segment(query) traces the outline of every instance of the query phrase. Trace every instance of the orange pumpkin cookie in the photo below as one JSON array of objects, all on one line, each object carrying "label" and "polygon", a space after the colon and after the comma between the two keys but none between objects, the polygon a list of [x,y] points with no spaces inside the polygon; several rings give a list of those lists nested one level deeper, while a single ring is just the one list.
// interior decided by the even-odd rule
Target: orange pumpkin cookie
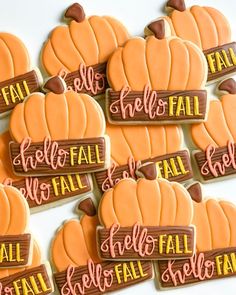
[{"label": "orange pumpkin cookie", "polygon": [[92,96],[100,95],[104,93],[107,85],[106,78],[106,64],[109,57],[116,48],[123,45],[125,41],[130,37],[125,27],[117,20],[108,16],[91,16],[86,18],[82,7],[77,2],[68,8],[64,17],[71,19],[70,23],[66,26],[58,26],[52,31],[48,40],[45,44],[42,51],[42,63],[46,71],[50,75],[60,75],[65,81],[69,89],[78,92],[86,93]]},{"label": "orange pumpkin cookie", "polygon": [[111,88],[107,91],[106,106],[109,121],[114,124],[131,124],[135,123],[144,124],[158,124],[169,123],[176,124],[178,121],[184,123],[204,120],[206,114],[207,102],[207,95],[205,90],[203,90],[206,82],[207,70],[207,66],[204,55],[198,47],[192,43],[176,37],[163,37],[166,30],[164,21],[161,20],[154,23],[151,28],[156,36],[150,36],[145,39],[139,37],[128,40],[123,47],[118,48],[110,57],[107,68],[108,81]]},{"label": "orange pumpkin cookie", "polygon": [[79,209],[85,213],[80,220],[73,219],[65,222],[57,232],[51,247],[51,253],[52,261],[56,271],[54,277],[60,294],[63,295],[65,289],[70,290],[68,294],[98,294],[105,293],[121,289],[146,280],[152,278],[152,264],[149,262],[126,262],[122,263],[106,262],[101,261],[97,254],[96,241],[96,229],[99,223],[95,208],[91,199],[89,198],[80,202]]},{"label": "orange pumpkin cookie", "polygon": [[21,191],[27,201],[32,213],[37,212],[46,208],[64,203],[75,199],[76,198],[81,197],[92,191],[92,182],[90,176],[86,174],[64,175],[56,176],[34,177],[18,178],[20,177],[15,176],[12,170],[12,166],[9,151],[9,142],[12,140],[8,131],[0,135],[0,183],[1,183],[15,187]]},{"label": "orange pumpkin cookie", "polygon": [[0,116],[7,114],[10,111],[19,103],[23,101],[25,97],[26,97],[31,93],[39,90],[41,82],[41,75],[38,69],[32,70],[29,56],[28,52],[25,46],[21,40],[17,37],[11,34],[7,33],[0,33],[0,69],[1,67],[0,76]]},{"label": "orange pumpkin cookie", "polygon": [[124,179],[119,182],[111,189],[104,193],[99,206],[99,217],[103,228],[98,231],[99,252],[102,259],[127,259],[132,260],[139,259],[154,260],[171,258],[175,259],[187,257],[191,257],[194,252],[194,230],[190,226],[193,215],[193,210],[191,198],[187,190],[181,185],[177,183],[171,183],[165,180],[157,180],[154,171],[155,163],[143,166],[139,169],[145,176],[154,180],[144,179],[138,179],[137,182],[130,178]]},{"label": "orange pumpkin cookie", "polygon": [[[214,8],[210,7],[203,7],[195,5],[186,9],[184,0],[169,0],[167,3],[167,8],[169,12],[169,15],[158,19],[165,20],[167,26],[173,36],[177,36],[185,40],[189,40],[198,46],[203,52],[208,64],[208,81],[211,81],[219,79],[227,75],[233,74],[236,70],[236,43],[231,41],[231,31],[230,26],[225,16],[221,12]],[[149,24],[145,30],[146,35],[150,35],[150,26]]]},{"label": "orange pumpkin cookie", "polygon": [[236,233],[235,229],[236,219],[236,206],[230,202],[224,201],[219,201],[212,198],[205,199],[203,201],[199,198],[197,202],[193,201],[194,214],[192,223],[196,228],[196,255],[189,260],[176,261],[164,261],[158,262],[159,270],[159,281],[161,287],[166,288],[181,286],[194,283],[236,275],[236,262],[235,258],[236,246]]},{"label": "orange pumpkin cookie", "polygon": [[35,240],[33,242],[32,256],[32,260],[29,266],[25,267],[18,268],[2,269],[0,271],[0,288],[4,294],[9,294],[9,289],[12,290],[10,294],[15,295],[26,295],[30,293],[34,295],[40,294],[45,295],[49,294],[53,292],[53,285],[51,281],[51,271],[49,263],[42,264],[42,260],[40,248]]},{"label": "orange pumpkin cookie", "polygon": [[0,185],[0,251],[0,268],[19,267],[25,266],[29,264],[31,260],[31,236],[28,232],[29,208],[22,194],[15,188],[8,186]]},{"label": "orange pumpkin cookie", "polygon": [[109,162],[109,139],[104,135],[105,131],[105,119],[102,109],[96,101],[86,94],[79,94],[71,90],[65,92],[65,85],[61,78],[57,77],[53,77],[47,81],[44,87],[52,91],[44,95],[40,93],[35,93],[28,97],[26,101],[15,108],[11,115],[9,127],[12,138],[14,142],[10,144],[11,156],[14,174],[27,176],[73,174],[97,171],[105,169]]},{"label": "orange pumpkin cookie", "polygon": [[194,152],[194,157],[199,171],[200,179],[203,181],[219,180],[223,177],[232,176],[236,173],[235,153],[236,133],[235,122],[236,124],[235,113],[236,105],[235,101],[236,97],[236,82],[232,79],[228,79],[219,84],[219,90],[225,93],[218,101],[217,99],[210,101],[210,106],[207,121],[202,123],[191,126],[191,135],[194,143],[201,151]]},{"label": "orange pumpkin cookie", "polygon": [[112,164],[108,170],[95,173],[95,177],[98,187],[103,191],[105,191],[113,186],[121,179],[130,177],[136,180],[136,170],[140,164],[148,162],[155,162],[158,170],[157,177],[160,178],[164,178],[170,181],[182,182],[192,178],[192,171],[188,150],[182,150],[183,137],[181,127],[176,125],[166,126],[149,125],[147,126],[120,126],[107,124],[106,129],[106,134],[110,137],[111,145],[111,152]]}]

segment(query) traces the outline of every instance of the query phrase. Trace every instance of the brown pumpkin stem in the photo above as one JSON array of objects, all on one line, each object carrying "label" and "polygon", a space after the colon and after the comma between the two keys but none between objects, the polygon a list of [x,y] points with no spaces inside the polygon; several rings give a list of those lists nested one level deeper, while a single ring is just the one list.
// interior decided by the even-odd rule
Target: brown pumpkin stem
[{"label": "brown pumpkin stem", "polygon": [[66,18],[70,18],[74,20],[79,23],[83,21],[84,21],[84,20],[86,16],[83,8],[79,3],[75,3],[73,4],[66,10],[65,15]]},{"label": "brown pumpkin stem", "polygon": [[136,174],[138,177],[145,178],[149,180],[154,180],[158,177],[157,176],[156,164],[152,162],[148,162],[139,166],[136,170]]},{"label": "brown pumpkin stem", "polygon": [[194,183],[187,187],[187,189],[193,201],[197,202],[198,203],[202,202],[202,190],[201,185],[197,182],[195,183]]},{"label": "brown pumpkin stem", "polygon": [[66,89],[65,88],[65,84],[61,78],[57,76],[55,76],[53,77],[48,79],[44,85],[44,87],[43,88],[48,91],[50,91],[56,94],[62,94],[64,93]]},{"label": "brown pumpkin stem", "polygon": [[87,199],[81,201],[78,205],[78,210],[82,211],[85,214],[89,216],[95,216],[97,213],[96,208],[93,201],[89,196]]},{"label": "brown pumpkin stem", "polygon": [[155,21],[148,25],[148,29],[152,32],[157,39],[163,39],[165,36],[165,23],[163,19],[162,19]]},{"label": "brown pumpkin stem", "polygon": [[228,78],[230,79],[225,80],[219,84],[218,89],[221,91],[225,91],[229,93],[230,94],[236,94],[236,81],[232,78]]},{"label": "brown pumpkin stem", "polygon": [[185,1],[183,0],[169,0],[166,5],[169,9],[170,8],[183,12],[182,11],[186,10],[186,8]]}]

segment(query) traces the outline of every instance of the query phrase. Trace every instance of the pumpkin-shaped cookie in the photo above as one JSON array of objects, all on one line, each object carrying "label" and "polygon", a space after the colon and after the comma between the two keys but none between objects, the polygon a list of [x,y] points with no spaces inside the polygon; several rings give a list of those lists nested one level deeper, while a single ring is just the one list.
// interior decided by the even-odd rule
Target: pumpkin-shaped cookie
[{"label": "pumpkin-shaped cookie", "polygon": [[[17,174],[30,175],[39,175],[58,174],[64,172],[65,174],[100,170],[105,168],[109,160],[107,156],[109,149],[108,139],[104,137],[105,129],[105,120],[103,112],[99,104],[86,94],[79,94],[71,90],[67,91],[61,78],[54,77],[46,82],[45,87],[52,91],[45,95],[40,93],[35,93],[28,97],[26,101],[15,108],[11,116],[9,125],[11,136],[15,143],[11,147],[11,154],[14,172]],[[35,151],[36,146],[41,146],[41,151]],[[25,154],[24,152],[30,148],[31,154]]]},{"label": "pumpkin-shaped cookie", "polygon": [[[171,0],[167,2],[167,7],[170,12],[169,16],[158,18],[165,20],[173,36],[177,36],[185,40],[188,40],[192,42],[202,49],[206,57],[208,64],[209,73],[208,76],[208,81],[215,80],[232,73],[236,71],[236,43],[231,41],[231,31],[229,23],[225,16],[218,10],[212,7],[208,7],[195,5],[189,8],[185,7],[184,0],[176,1]],[[146,29],[146,34],[150,34],[149,25]]]},{"label": "pumpkin-shaped cookie", "polygon": [[109,57],[116,48],[123,45],[125,41],[130,37],[125,27],[117,19],[107,16],[91,16],[86,18],[82,7],[77,2],[66,10],[65,17],[72,19],[67,26],[60,26],[55,28],[51,33],[47,42],[46,42],[42,51],[42,63],[49,75],[61,75],[65,80],[69,88],[79,92],[83,92],[95,96],[104,93],[106,88],[106,63]]},{"label": "pumpkin-shaped cookie", "polygon": [[200,173],[201,179],[207,181],[235,174],[235,163],[233,158],[234,148],[236,141],[235,113],[236,105],[235,101],[236,97],[236,82],[232,79],[228,79],[219,84],[219,90],[225,93],[219,100],[215,99],[210,102],[208,117],[206,122],[194,125],[191,128],[191,134],[194,144],[203,152],[194,154]]},{"label": "pumpkin-shaped cookie", "polygon": [[40,86],[41,75],[40,75],[38,70],[36,71],[31,68],[30,60],[28,52],[25,46],[21,40],[17,37],[11,34],[7,33],[0,33],[0,65],[1,69],[0,74],[0,91],[1,95],[0,104],[0,116],[7,113],[15,107],[15,105],[23,101],[26,96],[33,92],[38,90]]},{"label": "pumpkin-shaped cookie", "polygon": [[[139,170],[147,179],[140,178],[136,181],[130,178],[124,179],[119,182],[111,189],[104,193],[99,205],[99,218],[103,228],[98,230],[99,252],[102,259],[112,259],[116,260],[129,259],[134,260],[138,259],[147,260],[154,260],[171,258],[175,259],[187,257],[191,257],[194,252],[194,229],[190,226],[193,215],[193,209],[191,197],[187,190],[181,185],[177,183],[171,183],[165,180],[157,180],[155,173],[153,173],[154,164],[140,166]],[[174,235],[178,240],[178,246],[173,240]],[[169,242],[173,245],[171,251]],[[180,251],[176,250],[179,246],[182,250]]]},{"label": "pumpkin-shaped cookie", "polygon": [[130,177],[135,179],[136,177],[135,171],[139,164],[151,161],[156,163],[158,174],[157,178],[164,178],[173,181],[181,182],[191,178],[192,174],[191,165],[188,153],[186,150],[181,150],[183,141],[182,131],[181,127],[176,125],[166,126],[149,125],[145,126],[122,126],[107,124],[106,129],[106,134],[110,137],[111,145],[111,154],[112,164],[107,171],[95,173],[97,184],[100,189],[104,191],[114,186],[120,179]]},{"label": "pumpkin-shaped cookie", "polygon": [[[235,270],[236,233],[235,229],[236,215],[236,206],[232,203],[227,201],[208,198],[203,201],[199,195],[193,202],[193,218],[192,222],[196,229],[196,254],[190,260],[174,261],[158,261],[158,279],[161,287],[164,288],[176,287],[190,284],[203,282],[207,280],[218,279],[236,275]],[[202,194],[199,190],[199,184],[194,184],[192,187],[193,190],[197,188],[198,193]]]},{"label": "pumpkin-shaped cookie", "polygon": [[[74,219],[65,222],[57,232],[51,246],[51,253],[52,261],[55,267],[55,272],[54,276],[60,295],[64,294],[65,287],[68,283],[67,279],[70,275],[70,283],[73,289],[78,287],[86,293],[93,295],[100,294],[117,290],[133,285],[152,278],[152,264],[149,262],[123,262],[125,263],[104,262],[98,257],[96,235],[97,227],[99,223],[95,207],[91,199],[87,198],[80,202],[78,206],[80,211],[84,211],[80,220]],[[130,271],[133,271],[137,274],[135,278],[125,274]],[[124,269],[124,273],[119,274],[116,270]],[[93,274],[91,278],[91,270]]]},{"label": "pumpkin-shaped cookie", "polygon": [[145,39],[139,37],[130,39],[125,43],[123,47],[118,48],[110,57],[107,68],[108,81],[111,88],[107,93],[107,110],[109,119],[113,124],[118,123],[129,124],[134,122],[142,124],[146,123],[155,124],[164,122],[173,124],[178,121],[185,122],[200,120],[204,120],[206,109],[206,92],[203,90],[206,82],[207,72],[207,66],[204,55],[198,47],[192,43],[176,37],[170,37],[164,38],[160,31],[165,30],[165,24],[163,20],[159,20],[152,28],[155,36],[150,36]]}]

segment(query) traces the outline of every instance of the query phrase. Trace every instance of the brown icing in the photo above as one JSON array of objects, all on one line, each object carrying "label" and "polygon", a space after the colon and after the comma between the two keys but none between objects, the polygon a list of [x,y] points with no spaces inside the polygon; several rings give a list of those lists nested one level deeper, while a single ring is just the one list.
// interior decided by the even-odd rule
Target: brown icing
[{"label": "brown icing", "polygon": [[186,10],[185,1],[183,0],[170,0],[168,1],[167,2],[167,7],[169,7],[179,11],[183,11]]},{"label": "brown icing", "polygon": [[163,39],[165,36],[165,25],[164,20],[160,19],[160,20],[155,21],[148,25],[148,28],[153,32],[155,37],[158,39]]},{"label": "brown icing", "polygon": [[[37,74],[34,70],[29,72],[15,77],[5,81],[0,82],[0,115],[11,110],[15,107],[16,104],[21,103],[24,99],[26,97],[31,93],[39,91],[40,87],[40,84],[39,79]],[[9,87],[13,87],[13,88],[17,94],[17,97],[11,99],[11,95],[9,93]],[[20,92],[17,90],[17,86],[15,85],[18,85]],[[5,94],[5,98],[4,100],[4,96]]]},{"label": "brown icing", "polygon": [[149,180],[155,180],[157,177],[157,173],[156,164],[152,162],[147,162],[136,169],[136,174]]},{"label": "brown icing", "polygon": [[202,200],[202,192],[201,185],[197,182],[195,183],[194,183],[187,187],[187,189],[193,201],[198,202],[196,203],[200,203]]},{"label": "brown icing", "polygon": [[52,92],[56,94],[62,94],[66,91],[65,90],[64,84],[61,78],[57,76],[55,76],[47,80],[45,84],[44,85],[44,89],[45,89]]},{"label": "brown icing", "polygon": [[93,202],[91,198],[88,198],[84,200],[79,203],[78,208],[78,209],[86,214],[86,215],[91,216],[91,217],[96,215],[96,209]]},{"label": "brown icing", "polygon": [[225,80],[219,84],[218,89],[221,91],[225,91],[229,93],[230,94],[236,94],[236,81],[232,78],[228,78],[230,79]]},{"label": "brown icing", "polygon": [[73,4],[66,10],[65,15],[66,18],[71,18],[77,22],[79,23],[83,21],[84,21],[85,17],[85,13],[83,8],[79,3],[75,3]]}]

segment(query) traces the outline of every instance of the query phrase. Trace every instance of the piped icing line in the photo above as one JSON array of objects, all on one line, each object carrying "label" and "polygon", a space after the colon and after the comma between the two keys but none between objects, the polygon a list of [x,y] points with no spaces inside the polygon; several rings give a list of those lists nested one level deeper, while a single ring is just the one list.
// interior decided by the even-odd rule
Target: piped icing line
[{"label": "piped icing line", "polygon": [[87,66],[83,63],[81,63],[79,67],[78,71],[69,72],[63,69],[57,74],[65,81],[65,82],[67,86],[67,90],[72,90],[78,93],[86,93],[92,96],[96,96],[106,92],[105,91],[107,87],[107,82],[105,72],[106,74],[106,63],[93,66]]},{"label": "piped icing line", "polygon": [[151,90],[150,86],[147,84],[143,91],[132,91],[130,87],[124,86],[121,91],[114,91],[110,89],[107,90],[106,108],[108,113],[108,117],[110,122],[122,124],[128,123],[141,122],[156,124],[166,122],[185,122],[186,120],[189,122],[199,121],[200,122],[205,120],[205,118],[207,107],[207,94],[205,90],[194,90],[172,91],[159,91]]},{"label": "piped icing line", "polygon": [[122,227],[118,224],[113,224],[110,229],[98,228],[97,232],[98,240],[98,248],[101,259],[110,260],[148,260],[171,259],[181,259],[193,256],[195,251],[194,232],[194,227],[174,226],[141,226],[138,222],[132,227]]},{"label": "piped icing line", "polygon": [[100,294],[122,289],[129,286],[152,278],[152,264],[149,262],[142,261],[116,263],[114,262],[107,262],[95,263],[90,259],[87,264],[87,266],[73,267],[75,266],[69,266],[66,271],[64,271],[54,274],[54,277],[60,293],[62,295],[83,295],[89,292],[89,294]]}]

